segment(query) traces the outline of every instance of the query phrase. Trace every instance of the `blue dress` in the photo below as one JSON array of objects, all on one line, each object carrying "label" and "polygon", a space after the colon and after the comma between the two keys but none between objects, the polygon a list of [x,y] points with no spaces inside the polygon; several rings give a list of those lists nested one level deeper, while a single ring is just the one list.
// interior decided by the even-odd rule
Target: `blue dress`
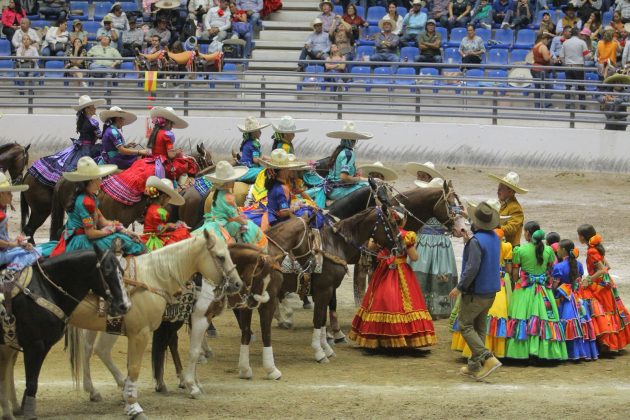
[{"label": "blue dress", "polygon": [[247,173],[236,181],[251,184],[255,182],[258,175],[263,169],[260,165],[254,162],[254,158],[259,158],[261,155],[261,146],[259,141],[251,137],[249,133],[245,133],[243,142],[240,151],[241,156],[239,161],[239,165],[247,166],[249,169]]},{"label": "blue dress", "polygon": [[[15,247],[11,248],[0,248],[0,266],[7,265],[8,270],[19,271],[35,263],[42,253],[41,247],[35,247],[31,250],[27,250],[21,247]],[[8,215],[5,207],[0,206],[0,239],[6,241],[10,241],[8,230]]]},{"label": "blue dress", "polygon": [[125,146],[125,142],[121,130],[113,126],[109,126],[104,132],[102,138],[102,147],[101,158],[98,164],[112,164],[117,165],[119,169],[128,169],[131,165],[138,157],[137,155],[131,155],[123,154],[118,151],[118,147]]}]

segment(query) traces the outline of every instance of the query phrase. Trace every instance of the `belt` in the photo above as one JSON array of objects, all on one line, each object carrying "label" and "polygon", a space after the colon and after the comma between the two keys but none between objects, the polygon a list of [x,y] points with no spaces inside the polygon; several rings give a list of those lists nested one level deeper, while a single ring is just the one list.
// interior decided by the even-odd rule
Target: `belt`
[{"label": "belt", "polygon": [[528,287],[532,285],[537,284],[548,287],[550,287],[549,280],[547,274],[543,274],[537,275],[529,274],[521,270],[521,287]]}]

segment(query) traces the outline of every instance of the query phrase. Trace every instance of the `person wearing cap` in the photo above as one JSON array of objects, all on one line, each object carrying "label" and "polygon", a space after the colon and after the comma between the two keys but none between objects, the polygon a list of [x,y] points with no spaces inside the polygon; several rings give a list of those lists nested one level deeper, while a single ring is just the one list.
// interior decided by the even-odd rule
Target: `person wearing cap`
[{"label": "person wearing cap", "polygon": [[616,73],[617,69],[617,57],[618,53],[622,53],[622,49],[618,41],[614,39],[614,29],[608,26],[604,30],[602,38],[597,45],[597,65],[598,73],[602,80]]},{"label": "person wearing cap", "polygon": [[69,39],[70,45],[74,45],[74,40],[80,38],[82,45],[86,46],[88,41],[88,33],[84,30],[82,22],[77,19],[72,22],[72,29],[69,33]]},{"label": "person wearing cap", "polygon": [[490,178],[498,182],[497,197],[501,203],[500,216],[509,216],[509,219],[501,220],[501,229],[503,230],[506,240],[511,243],[514,248],[520,245],[522,231],[524,219],[524,213],[522,208],[516,197],[516,193],[525,194],[529,191],[523,188],[519,185],[520,179],[519,175],[514,172],[509,172],[502,178],[492,174],[487,174]]},{"label": "person wearing cap", "polygon": [[542,17],[538,31],[538,35],[546,32],[552,35],[556,34],[556,23],[552,21],[551,15],[549,11],[545,11],[542,13]]},{"label": "person wearing cap", "polygon": [[154,27],[145,33],[145,42],[150,43],[153,36],[158,36],[161,46],[169,46],[171,39],[171,32],[168,28],[168,24],[166,19],[159,19]]},{"label": "person wearing cap", "polygon": [[175,223],[169,222],[170,214],[166,207],[167,205],[180,206],[186,203],[184,199],[173,187],[172,181],[168,179],[161,179],[155,176],[147,178],[145,192],[148,197],[148,204],[144,220],[143,233],[141,237],[148,251],[152,251],[191,237],[189,229],[184,223],[180,222]]},{"label": "person wearing cap", "polygon": [[399,37],[393,33],[395,22],[388,17],[387,17],[379,21],[379,26],[381,30],[375,37],[375,53],[370,58],[371,61],[395,62],[399,61],[398,49],[400,42]]},{"label": "person wearing cap", "polygon": [[144,21],[140,18],[129,20],[130,30],[123,32],[122,37],[123,48],[121,54],[124,57],[132,57],[136,55],[136,51],[142,50],[144,43],[144,32],[140,27]]},{"label": "person wearing cap", "polygon": [[[122,57],[117,49],[111,46],[111,41],[108,35],[102,35],[99,44],[94,46],[88,51],[87,56],[96,59],[90,61],[89,68],[92,70],[112,70],[119,67],[122,62]],[[114,72],[108,72],[104,74],[105,77],[112,77]],[[96,74],[92,74],[93,77],[103,77],[103,75]]]},{"label": "person wearing cap", "polygon": [[412,5],[411,9],[405,16],[403,20],[403,33],[401,37],[401,42],[405,43],[410,42],[416,42],[420,34],[425,31],[425,28],[427,20],[427,14],[421,10],[425,2],[421,0],[413,0],[411,4]]},{"label": "person wearing cap", "polygon": [[333,11],[333,3],[329,0],[323,0],[319,5],[319,10],[322,12],[316,17],[322,21],[322,31],[328,34],[331,28],[335,29],[338,24],[338,19],[335,17],[337,16]]},{"label": "person wearing cap", "polygon": [[102,37],[106,36],[112,41],[117,44],[119,36],[119,31],[113,27],[112,22],[113,22],[110,13],[103,18],[102,25],[97,31],[96,34],[96,40],[101,42]]},{"label": "person wearing cap", "polygon": [[[560,56],[561,61],[564,66],[573,68],[565,71],[566,81],[574,80],[580,82],[574,86],[579,91],[584,92],[585,88],[583,82],[585,77],[583,68],[585,63],[585,59],[590,57],[590,51],[585,41],[579,38],[580,29],[574,26],[571,30],[571,38],[565,41],[562,45]],[[585,95],[583,94],[578,96],[580,102],[585,101]],[[565,98],[568,102],[573,96],[569,94],[565,94]],[[573,108],[575,104],[567,103],[566,108]],[[567,83],[565,88],[568,90],[572,88],[571,84]],[[585,105],[581,104],[579,109],[586,109]]]},{"label": "person wearing cap", "polygon": [[36,30],[31,27],[31,21],[26,17],[21,19],[19,27],[15,32],[12,38],[10,39],[13,47],[16,50],[22,43],[22,38],[25,36],[29,36],[33,45],[39,50],[41,42],[41,38]]},{"label": "person wearing cap", "polygon": [[460,369],[461,374],[480,380],[486,377],[502,365],[486,346],[487,322],[487,315],[494,302],[496,293],[500,290],[500,240],[494,230],[500,223],[499,212],[489,203],[485,201],[477,206],[474,211],[469,213],[472,224],[472,237],[467,232],[463,233],[465,243],[462,261],[462,272],[457,286],[450,292],[449,297],[454,300],[461,295],[458,317],[458,328],[471,351],[471,355],[468,360],[468,364]]},{"label": "person wearing cap", "polygon": [[314,60],[325,60],[329,55],[331,43],[328,33],[323,32],[323,25],[321,19],[315,18],[312,23],[313,32],[308,36],[299,56],[298,71],[303,71],[305,66],[304,61],[307,57]]},{"label": "person wearing cap", "polygon": [[245,11],[247,15],[249,23],[252,25],[252,29],[262,26],[260,14],[263,8],[263,0],[236,0],[237,8]]},{"label": "person wearing cap", "polygon": [[627,127],[627,104],[630,99],[629,93],[627,87],[630,82],[630,76],[619,74],[615,74],[605,79],[602,83],[613,86],[609,87],[602,87],[600,93],[596,98],[604,109],[606,120],[604,128],[605,130],[625,131]]},{"label": "person wearing cap", "polygon": [[41,53],[42,56],[63,56],[69,41],[69,34],[67,28],[67,21],[64,19],[60,19],[55,26],[50,27],[46,33],[42,46]]},{"label": "person wearing cap", "polygon": [[556,27],[556,33],[561,33],[564,26],[569,26],[580,29],[582,28],[582,22],[576,14],[576,10],[573,4],[569,3],[569,4],[562,7],[562,11],[564,12],[564,16],[558,20]]},{"label": "person wearing cap", "polygon": [[433,19],[428,19],[426,26],[426,30],[420,34],[417,41],[420,54],[413,58],[417,62],[434,63],[442,63],[441,46],[441,38],[440,34],[436,32],[436,21]]},{"label": "person wearing cap", "polygon": [[137,116],[131,112],[125,111],[115,105],[106,111],[102,111],[99,115],[100,119],[104,124],[103,129],[101,161],[106,164],[113,164],[122,170],[129,168],[134,161],[140,156],[150,156],[150,151],[142,149],[135,149],[136,144],[132,143],[126,144],[123,135],[122,130],[124,126],[131,124],[137,120]]},{"label": "person wearing cap", "polygon": [[105,218],[99,209],[99,202],[97,195],[100,189],[102,178],[115,172],[119,169],[114,165],[97,165],[92,158],[85,156],[79,160],[75,172],[63,172],[63,178],[76,184],[76,190],[66,209],[67,219],[61,238],[50,255],[55,256],[71,251],[85,249],[93,249],[94,244],[104,251],[111,248],[113,240],[119,238],[122,242],[122,252],[127,255],[138,255],[146,252],[145,246],[134,233],[128,231],[117,221],[111,221]]},{"label": "person wearing cap", "polygon": [[98,119],[96,117],[96,107],[104,105],[106,101],[102,99],[93,99],[86,95],[82,95],[78,101],[78,105],[72,107],[76,112],[76,131],[79,135],[77,140],[69,147],[53,155],[47,156],[39,159],[28,169],[28,173],[44,185],[53,188],[62,176],[62,172],[74,170],[80,158],[86,156],[95,157],[99,155],[101,150],[95,143],[102,135]]},{"label": "person wearing cap", "polygon": [[231,13],[228,6],[229,0],[219,0],[218,6],[212,7],[206,15],[204,21],[204,28],[205,32],[201,38],[211,41],[224,41],[228,36],[228,32],[231,27]]}]

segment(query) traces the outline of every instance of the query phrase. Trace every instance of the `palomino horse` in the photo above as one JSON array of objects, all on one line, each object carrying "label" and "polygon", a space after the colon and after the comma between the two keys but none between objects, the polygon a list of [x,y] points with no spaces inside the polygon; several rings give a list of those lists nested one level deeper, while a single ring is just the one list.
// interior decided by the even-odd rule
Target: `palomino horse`
[{"label": "palomino horse", "polygon": [[[26,382],[26,387],[22,403],[24,419],[36,419],[36,396],[40,371],[45,358],[52,346],[63,336],[67,320],[81,301],[92,291],[97,295],[110,301],[108,314],[115,316],[125,314],[130,308],[129,298],[122,282],[122,272],[113,250],[101,251],[96,247],[92,250],[84,250],[71,252],[48,260],[33,267],[31,283],[18,288],[23,291],[11,300],[12,311],[16,320],[16,330],[19,346],[23,348]],[[21,411],[16,396],[13,373],[18,350],[3,344],[0,348],[0,395],[3,412],[3,419],[14,419],[8,402],[11,396],[14,413]],[[93,302],[90,311],[96,311]],[[4,335],[0,338],[4,343]]]},{"label": "palomino horse", "polygon": [[28,163],[29,157],[28,151],[30,147],[30,144],[24,147],[17,143],[9,143],[0,146],[0,171],[9,173],[12,183],[16,184],[21,182],[23,173],[25,168]]},{"label": "palomino horse", "polygon": [[[216,287],[220,294],[229,294],[236,293],[242,288],[242,282],[232,261],[226,244],[215,237],[213,233],[204,232],[203,237],[193,237],[130,260],[127,274],[132,278],[125,278],[125,282],[135,288],[131,293],[132,308],[123,320],[123,332],[128,338],[128,375],[123,384],[123,397],[126,403],[124,413],[133,418],[145,418],[142,408],[138,402],[138,392],[137,385],[143,354],[152,332],[159,327],[168,301],[185,287],[184,283],[195,273],[199,273]],[[93,300],[83,300],[69,320],[74,327],[97,331],[107,331],[106,319],[98,316],[90,306]],[[81,361],[76,355],[83,343],[83,335],[75,331],[69,345],[70,353],[76,356],[70,361],[76,378],[82,365],[89,368],[86,356]],[[100,394],[93,388],[89,390],[91,399],[100,399]]]}]

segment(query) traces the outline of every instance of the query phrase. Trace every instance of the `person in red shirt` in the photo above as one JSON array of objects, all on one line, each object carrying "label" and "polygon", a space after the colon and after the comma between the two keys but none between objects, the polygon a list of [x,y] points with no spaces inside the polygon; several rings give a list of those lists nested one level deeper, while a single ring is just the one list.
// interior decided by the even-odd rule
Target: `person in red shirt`
[{"label": "person in red shirt", "polygon": [[343,16],[342,19],[352,27],[353,44],[359,39],[360,35],[360,28],[363,27],[367,28],[369,25],[362,17],[357,14],[356,6],[351,3],[346,6],[346,12]]},{"label": "person in red shirt", "polygon": [[[2,15],[2,25],[3,23],[2,33],[6,36],[7,40],[11,41],[14,35],[16,30],[20,28],[20,23],[23,17],[26,17],[26,13],[22,7],[19,0],[9,0],[8,6],[3,10]],[[11,45],[12,53],[14,48]]]},{"label": "person in red shirt", "polygon": [[232,29],[232,38],[239,38],[244,40],[246,42],[243,53],[243,58],[251,58],[252,46],[252,25],[248,21],[247,11],[238,9],[235,1],[230,1],[229,8],[231,13]]}]

